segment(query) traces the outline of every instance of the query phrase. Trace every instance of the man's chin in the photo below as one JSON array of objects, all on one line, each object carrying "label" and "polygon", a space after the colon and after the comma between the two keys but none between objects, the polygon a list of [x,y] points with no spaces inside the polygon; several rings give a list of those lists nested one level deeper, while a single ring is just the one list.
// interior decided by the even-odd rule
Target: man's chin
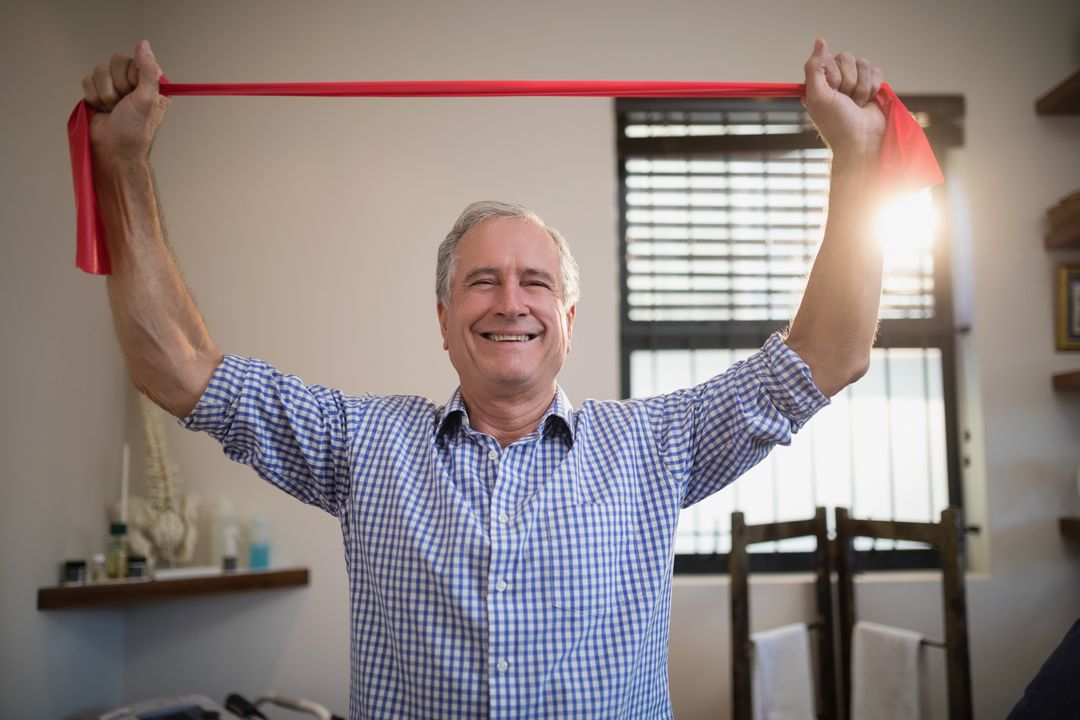
[{"label": "man's chin", "polygon": [[534,375],[527,373],[508,373],[493,376],[488,379],[488,383],[492,388],[499,389],[504,389],[508,391],[519,391],[537,383]]},{"label": "man's chin", "polygon": [[484,378],[484,382],[492,392],[501,395],[522,393],[540,387],[544,384],[538,377],[535,371],[520,370],[491,373]]}]

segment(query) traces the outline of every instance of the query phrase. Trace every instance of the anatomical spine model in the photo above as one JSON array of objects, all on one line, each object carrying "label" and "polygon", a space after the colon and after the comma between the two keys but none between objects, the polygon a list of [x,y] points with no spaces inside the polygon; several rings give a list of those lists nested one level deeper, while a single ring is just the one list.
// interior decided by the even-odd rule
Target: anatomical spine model
[{"label": "anatomical spine model", "polygon": [[183,482],[176,466],[169,455],[162,420],[163,412],[145,395],[139,393],[139,403],[146,439],[146,497],[132,496],[129,501],[128,544],[132,554],[143,555],[156,567],[175,567],[189,564],[194,556],[197,536],[198,499],[184,495]]}]

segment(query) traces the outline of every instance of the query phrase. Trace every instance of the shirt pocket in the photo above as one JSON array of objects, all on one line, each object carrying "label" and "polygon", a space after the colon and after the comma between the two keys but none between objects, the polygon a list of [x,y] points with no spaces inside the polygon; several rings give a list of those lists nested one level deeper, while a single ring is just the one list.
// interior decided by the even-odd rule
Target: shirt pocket
[{"label": "shirt pocket", "polygon": [[547,508],[542,525],[541,562],[544,596],[551,605],[567,612],[583,615],[602,615],[633,600],[635,584],[626,580],[628,557],[632,544],[627,515],[624,508],[617,504],[568,503]]}]

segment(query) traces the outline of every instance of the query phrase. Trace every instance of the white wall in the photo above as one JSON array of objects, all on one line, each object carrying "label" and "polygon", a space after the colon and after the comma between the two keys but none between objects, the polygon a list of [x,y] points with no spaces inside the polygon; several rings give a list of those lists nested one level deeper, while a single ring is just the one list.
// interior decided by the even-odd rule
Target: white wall
[{"label": "white wall", "polygon": [[118,611],[42,613],[36,611],[36,588],[57,583],[61,559],[84,556],[105,541],[104,509],[108,488],[105,481],[118,467],[126,379],[115,344],[101,283],[73,270],[72,198],[64,124],[80,92],[80,79],[95,57],[105,57],[117,43],[125,43],[140,27],[140,3],[116,3],[104,12],[79,3],[4,3],[0,8],[0,83],[5,89],[5,108],[0,115],[0,330],[4,339],[0,359],[0,394],[4,407],[0,445],[0,679],[0,717],[62,717],[78,707],[117,701],[123,682],[123,616]]},{"label": "white wall", "polygon": [[[35,57],[16,77],[19,113],[6,115],[3,214],[4,300],[6,398],[13,399],[3,435],[3,661],[1,716],[18,706],[48,717],[84,704],[196,690],[220,698],[231,689],[250,694],[271,687],[347,708],[348,640],[346,591],[339,530],[331,518],[276,493],[222,456],[211,440],[174,430],[169,439],[190,488],[210,504],[229,496],[244,514],[265,510],[271,518],[276,562],[312,567],[311,588],[111,611],[38,614],[32,609],[34,588],[52,581],[56,560],[102,542],[103,504],[116,490],[114,455],[124,428],[138,442],[100,283],[71,269],[71,196],[60,130],[85,69],[147,34],[168,76],[177,81],[388,79],[709,79],[796,81],[815,34],[873,59],[900,92],[963,93],[968,100],[967,143],[959,162],[972,243],[972,377],[980,393],[974,464],[983,470],[992,573],[968,583],[978,717],[1002,716],[1076,615],[1080,558],[1056,533],[1057,515],[1077,511],[1078,402],[1050,392],[1049,373],[1080,365],[1080,359],[1052,352],[1052,258],[1041,249],[1039,219],[1047,204],[1080,185],[1080,120],[1035,118],[1031,101],[1080,65],[1080,8],[1069,2],[909,4],[676,2],[510,3],[481,0],[455,7],[437,2],[299,4],[282,2],[98,3],[93,14],[75,2],[4,12],[4,55]],[[617,396],[617,198],[611,101],[576,99],[422,100],[177,98],[159,135],[154,157],[172,244],[216,339],[226,351],[261,356],[306,378],[352,391],[407,392],[444,400],[456,383],[439,345],[431,287],[435,245],[464,204],[483,196],[530,204],[569,237],[582,267],[583,289],[572,356],[561,381],[573,400]],[[671,666],[673,701],[679,718],[723,716],[728,710],[728,591],[721,580],[679,580],[673,600]],[[865,617],[940,634],[936,582],[921,580],[863,584],[860,605]],[[758,588],[754,618],[763,625],[805,617],[809,592],[797,580]],[[94,649],[101,652],[91,676],[59,698],[48,690],[56,680],[82,674]],[[931,692],[935,713],[940,704],[940,681]],[[27,664],[8,636],[36,660]]]}]

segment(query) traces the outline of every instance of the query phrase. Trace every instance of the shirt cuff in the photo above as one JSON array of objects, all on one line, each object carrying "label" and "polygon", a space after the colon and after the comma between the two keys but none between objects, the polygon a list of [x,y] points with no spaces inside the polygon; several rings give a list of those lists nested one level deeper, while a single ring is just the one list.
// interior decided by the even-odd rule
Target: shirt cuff
[{"label": "shirt cuff", "polygon": [[761,351],[749,360],[752,370],[773,403],[792,422],[792,432],[798,431],[816,412],[830,403],[813,382],[809,367],[796,352],[786,345],[779,333],[769,337]]},{"label": "shirt cuff", "polygon": [[252,360],[232,355],[225,355],[223,362],[217,367],[211,378],[209,385],[191,412],[185,417],[178,421],[181,427],[194,431],[212,432],[231,422],[247,372]]}]

